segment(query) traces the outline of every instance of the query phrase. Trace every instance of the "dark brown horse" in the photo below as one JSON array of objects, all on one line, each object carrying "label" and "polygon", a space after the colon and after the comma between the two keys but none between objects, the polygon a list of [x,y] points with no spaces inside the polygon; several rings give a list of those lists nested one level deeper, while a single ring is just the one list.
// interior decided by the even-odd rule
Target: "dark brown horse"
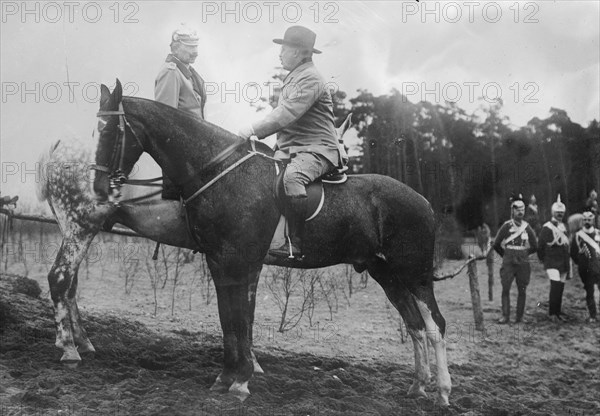
[{"label": "dark brown horse", "polygon": [[[97,171],[94,182],[94,191],[100,201],[109,201],[119,178],[128,174],[143,152],[149,153],[183,192],[188,222],[198,248],[205,253],[216,288],[224,348],[224,367],[211,389],[218,391],[228,391],[242,399],[249,395],[248,382],[253,373],[251,348],[256,288],[263,263],[305,268],[315,268],[350,262],[358,270],[367,270],[381,286],[406,323],[414,343],[416,375],[408,394],[425,396],[425,389],[430,377],[426,345],[428,338],[435,349],[440,404],[447,405],[451,384],[447,367],[445,341],[445,322],[438,308],[433,291],[434,217],[430,204],[412,189],[389,177],[378,175],[352,175],[344,185],[325,185],[326,200],[318,216],[306,224],[304,234],[303,261],[267,258],[268,248],[280,216],[273,191],[273,181],[276,169],[273,161],[251,152],[248,144],[235,135],[207,122],[200,122],[172,108],[150,100],[123,96],[119,81],[112,94],[103,85],[100,108],[99,139],[96,154]],[[55,301],[58,323],[62,306]],[[269,157],[273,153],[266,148],[261,150]]]}]

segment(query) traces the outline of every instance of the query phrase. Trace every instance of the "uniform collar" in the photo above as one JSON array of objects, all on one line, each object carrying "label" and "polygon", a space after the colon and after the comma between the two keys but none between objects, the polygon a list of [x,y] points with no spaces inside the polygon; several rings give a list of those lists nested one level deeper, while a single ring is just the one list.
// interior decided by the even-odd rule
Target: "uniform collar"
[{"label": "uniform collar", "polygon": [[172,62],[176,64],[178,68],[183,74],[186,78],[190,79],[192,77],[191,66],[187,65],[182,62],[172,54],[169,54],[166,59],[166,62]]}]

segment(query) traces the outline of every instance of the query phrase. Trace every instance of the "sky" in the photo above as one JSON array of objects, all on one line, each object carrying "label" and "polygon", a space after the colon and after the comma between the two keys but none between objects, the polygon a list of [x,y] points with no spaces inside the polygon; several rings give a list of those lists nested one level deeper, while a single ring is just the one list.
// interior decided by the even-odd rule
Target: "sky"
[{"label": "sky", "polygon": [[[168,53],[171,33],[183,23],[196,29],[200,37],[199,56],[194,66],[207,82],[208,99],[205,111],[207,120],[234,132],[265,115],[252,106],[260,96],[266,98],[271,88],[266,84],[279,65],[279,48],[271,39],[281,38],[288,27],[299,23],[317,32],[316,47],[324,53],[314,56],[315,65],[332,87],[345,91],[350,99],[362,88],[376,95],[389,93],[394,87],[414,103],[423,100],[441,104],[451,100],[470,113],[502,97],[504,113],[514,127],[525,125],[532,117],[547,118],[551,107],[565,109],[572,120],[586,127],[591,120],[600,118],[600,2],[596,1],[452,1],[448,2],[426,1],[265,1],[235,2],[209,1],[39,2],[1,1],[0,72],[2,95],[0,114],[0,157],[2,164],[0,188],[3,195],[18,194],[25,205],[36,205],[35,184],[37,179],[32,173],[40,153],[58,139],[77,138],[92,146],[100,83],[113,87],[116,77],[122,82],[125,94],[153,99],[154,78]],[[141,171],[153,177],[157,169],[145,163]]]}]

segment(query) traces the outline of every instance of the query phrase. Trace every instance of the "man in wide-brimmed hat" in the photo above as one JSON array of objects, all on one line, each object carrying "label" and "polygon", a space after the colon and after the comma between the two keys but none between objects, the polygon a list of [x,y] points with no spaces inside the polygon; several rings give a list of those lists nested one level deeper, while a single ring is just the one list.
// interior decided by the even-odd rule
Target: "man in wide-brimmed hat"
[{"label": "man in wide-brimmed hat", "polygon": [[[198,48],[199,38],[196,31],[183,24],[171,34],[171,51],[160,69],[155,81],[155,100],[176,108],[198,119],[204,119],[204,108],[206,100],[204,81],[191,65],[195,62],[198,55]],[[180,192],[176,187],[163,173],[163,199],[179,199]]]},{"label": "man in wide-brimmed hat", "polygon": [[262,120],[240,130],[239,135],[245,138],[256,135],[260,140],[277,132],[277,148],[276,157],[287,162],[283,180],[285,193],[292,207],[285,213],[289,224],[290,246],[284,245],[278,250],[271,250],[271,254],[297,258],[301,257],[301,235],[306,212],[306,185],[342,165],[334,122],[333,104],[331,94],[324,79],[315,67],[311,57],[322,52],[314,48],[316,38],[316,34],[309,29],[301,26],[292,26],[286,30],[283,39],[274,39],[273,43],[282,44],[279,56],[284,69],[290,71],[284,80],[277,107]]},{"label": "man in wide-brimmed hat", "polygon": [[501,298],[502,310],[502,316],[497,323],[504,324],[510,323],[510,289],[515,279],[518,291],[516,318],[517,323],[524,322],[524,317],[526,297],[526,289],[530,282],[531,271],[528,256],[537,251],[537,241],[534,231],[528,223],[523,220],[525,212],[525,205],[522,194],[511,197],[511,219],[505,222],[498,231],[493,246],[494,250],[503,258],[500,273],[502,292]]}]

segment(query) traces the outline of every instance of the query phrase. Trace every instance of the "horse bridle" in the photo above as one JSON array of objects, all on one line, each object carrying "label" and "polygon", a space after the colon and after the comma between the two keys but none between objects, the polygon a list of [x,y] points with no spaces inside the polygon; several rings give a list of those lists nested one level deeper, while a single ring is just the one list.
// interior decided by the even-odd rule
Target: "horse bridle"
[{"label": "horse bridle", "polygon": [[[126,118],[122,103],[120,101],[118,110],[114,111],[109,110],[99,111],[96,115],[97,117],[110,116],[115,116],[119,117],[118,134],[109,164],[111,166],[106,166],[95,164],[90,165],[90,169],[104,172],[108,174],[109,178],[109,183],[110,189],[118,189],[127,182],[128,177],[125,173],[124,166],[125,147],[126,137],[126,125],[130,129],[141,148],[143,149],[143,145],[137,136]],[[118,168],[113,168],[117,161],[118,157]]]},{"label": "horse bridle", "polygon": [[[126,128],[128,126],[142,150],[144,147],[126,118],[122,103],[123,102],[119,102],[119,107],[117,111],[111,110],[99,111],[96,117],[111,116],[119,116],[118,135],[111,158],[110,165],[114,165],[118,156],[118,168],[116,169],[106,166],[95,164],[90,165],[90,169],[101,171],[109,174],[109,183],[110,189],[119,189],[123,184],[127,183],[144,185],[162,178],[157,178],[150,180],[143,180],[137,181],[129,180],[124,170],[125,140],[126,142]],[[184,205],[197,197],[216,182],[228,173],[256,154],[269,157],[257,151],[251,141],[252,147],[245,156],[227,168],[199,189],[187,199],[183,200]],[[230,145],[209,161],[205,167],[197,174],[199,175],[210,170],[233,154],[240,147],[247,144],[247,141],[243,140]]]}]

